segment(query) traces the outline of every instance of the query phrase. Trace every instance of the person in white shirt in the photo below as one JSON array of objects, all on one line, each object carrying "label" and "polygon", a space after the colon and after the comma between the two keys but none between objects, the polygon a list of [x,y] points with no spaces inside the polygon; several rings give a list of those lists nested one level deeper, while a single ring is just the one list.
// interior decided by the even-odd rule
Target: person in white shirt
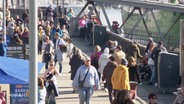
[{"label": "person in white shirt", "polygon": [[47,94],[46,89],[47,88],[45,88],[43,79],[39,77],[38,80],[38,104],[45,104],[46,92]]},{"label": "person in white shirt", "polygon": [[59,64],[59,73],[63,72],[62,71],[62,67],[63,55],[64,52],[60,49],[62,48],[66,48],[66,44],[64,40],[61,38],[60,37],[58,32],[56,32],[55,35],[56,40],[55,47],[55,63],[58,62]]},{"label": "person in white shirt", "polygon": [[[104,50],[104,51],[100,56],[98,63],[99,67],[98,72],[101,74],[103,74],[104,67],[105,67],[109,60],[110,55],[111,56],[109,52],[109,48],[106,47]],[[107,85],[105,81],[104,83],[104,89],[106,93],[107,91]],[[100,76],[101,76],[101,75],[100,74]],[[99,77],[99,79],[100,79],[100,78]]]}]

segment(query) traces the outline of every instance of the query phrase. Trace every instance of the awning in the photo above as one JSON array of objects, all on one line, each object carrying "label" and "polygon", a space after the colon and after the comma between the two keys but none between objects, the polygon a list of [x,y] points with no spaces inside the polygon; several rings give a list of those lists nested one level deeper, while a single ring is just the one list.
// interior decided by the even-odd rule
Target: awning
[{"label": "awning", "polygon": [[[28,84],[29,82],[29,61],[27,60],[13,58],[7,57],[0,57],[0,84]],[[38,74],[44,65],[44,63],[38,63]]]}]

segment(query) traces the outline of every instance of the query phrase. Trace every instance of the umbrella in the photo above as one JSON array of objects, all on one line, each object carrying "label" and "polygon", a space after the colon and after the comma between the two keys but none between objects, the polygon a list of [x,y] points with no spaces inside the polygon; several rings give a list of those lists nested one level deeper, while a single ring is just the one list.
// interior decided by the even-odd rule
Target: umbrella
[{"label": "umbrella", "polygon": [[[0,84],[28,84],[29,82],[29,61],[27,60],[13,58],[7,57],[0,57]],[[44,65],[44,63],[38,63],[38,74]]]}]

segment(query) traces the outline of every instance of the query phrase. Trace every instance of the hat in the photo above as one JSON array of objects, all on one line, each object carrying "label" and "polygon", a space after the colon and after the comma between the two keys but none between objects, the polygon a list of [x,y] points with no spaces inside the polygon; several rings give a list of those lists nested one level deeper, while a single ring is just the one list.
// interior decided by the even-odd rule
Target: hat
[{"label": "hat", "polygon": [[151,41],[153,41],[153,38],[151,37],[147,38]]},{"label": "hat", "polygon": [[106,54],[109,54],[109,48],[107,46],[104,50],[105,55]]}]

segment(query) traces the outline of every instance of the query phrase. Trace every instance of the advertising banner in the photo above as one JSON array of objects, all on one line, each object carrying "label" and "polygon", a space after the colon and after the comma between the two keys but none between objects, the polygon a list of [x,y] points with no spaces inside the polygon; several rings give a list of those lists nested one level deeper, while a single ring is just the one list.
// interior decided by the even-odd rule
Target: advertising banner
[{"label": "advertising banner", "polygon": [[28,96],[29,94],[28,93],[29,89],[29,85],[27,84],[13,84],[11,85],[10,86],[10,104],[29,104],[29,100]]}]

